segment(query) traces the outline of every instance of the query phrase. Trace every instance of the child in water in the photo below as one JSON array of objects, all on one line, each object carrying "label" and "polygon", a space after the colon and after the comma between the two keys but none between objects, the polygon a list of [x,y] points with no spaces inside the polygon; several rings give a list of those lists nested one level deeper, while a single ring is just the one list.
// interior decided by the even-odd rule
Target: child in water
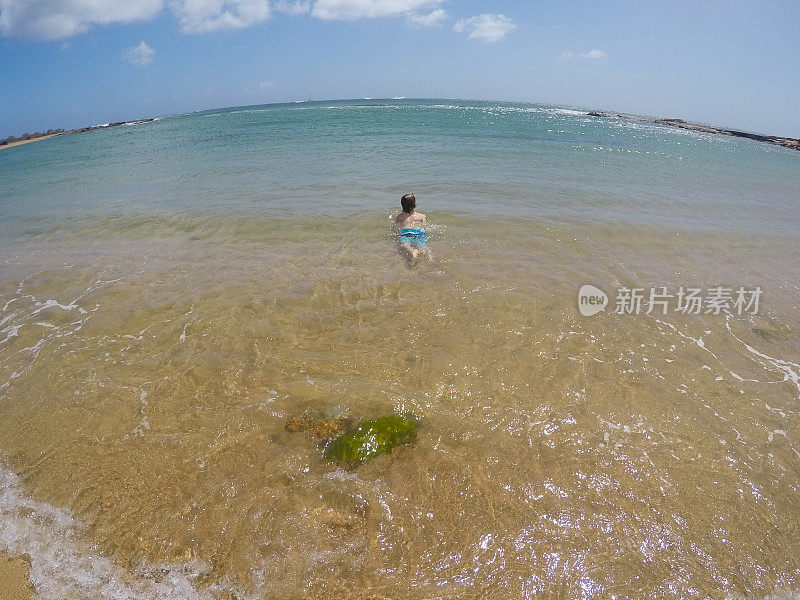
[{"label": "child in water", "polygon": [[428,242],[426,234],[420,227],[426,223],[426,216],[422,213],[416,212],[416,199],[413,193],[407,193],[401,197],[402,212],[396,216],[395,222],[401,229],[398,239],[398,243],[400,248],[408,257],[412,261],[416,259],[421,253],[429,259],[431,258],[428,248]]}]

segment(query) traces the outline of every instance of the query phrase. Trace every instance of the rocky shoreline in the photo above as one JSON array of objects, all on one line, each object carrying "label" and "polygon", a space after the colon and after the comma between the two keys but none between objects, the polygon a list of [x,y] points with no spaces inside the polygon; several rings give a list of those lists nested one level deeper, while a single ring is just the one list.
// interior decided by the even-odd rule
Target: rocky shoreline
[{"label": "rocky shoreline", "polygon": [[91,126],[66,131],[62,133],[64,134],[79,133],[98,129],[102,129],[124,125],[131,125],[154,121],[154,118],[145,118],[136,120],[126,121],[114,122],[103,125]]},{"label": "rocky shoreline", "polygon": [[777,145],[796,150],[800,150],[800,139],[764,135],[745,132],[737,130],[719,128],[715,127],[687,122],[681,119],[671,118],[659,119],[642,117],[618,113],[613,113],[598,111],[591,111],[586,114],[590,116],[609,118],[616,118],[644,122],[649,122],[667,126],[701,132],[745,138],[753,140]]},{"label": "rocky shoreline", "polygon": [[144,118],[128,121],[121,121],[100,125],[90,126],[63,131],[64,130],[49,130],[44,133],[24,134],[19,137],[11,136],[0,141],[0,148],[5,147],[9,147],[20,144],[58,136],[95,130],[102,129],[124,125],[131,125],[154,121],[154,118]]}]

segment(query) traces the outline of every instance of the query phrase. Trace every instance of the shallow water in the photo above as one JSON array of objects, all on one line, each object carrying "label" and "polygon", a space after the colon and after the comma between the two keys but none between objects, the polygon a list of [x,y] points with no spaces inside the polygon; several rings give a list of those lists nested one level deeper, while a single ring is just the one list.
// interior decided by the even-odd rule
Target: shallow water
[{"label": "shallow water", "polygon": [[[7,194],[0,209],[0,457],[0,550],[30,553],[33,581],[41,598],[314,598],[741,597],[788,596],[800,588],[800,444],[799,237],[800,154],[760,144],[640,124],[591,118],[569,108],[443,101],[317,103],[247,108],[169,117],[144,125],[57,138],[0,153],[0,186]],[[612,294],[618,287],[762,287],[762,304],[757,315],[617,315],[610,309],[587,319],[577,311],[577,289],[588,282]],[[353,470],[324,461],[321,439],[284,428],[288,419],[305,413],[357,419],[408,411],[423,423],[416,443]],[[429,216],[434,263],[407,267],[394,247],[390,225],[396,198],[412,190]]]}]

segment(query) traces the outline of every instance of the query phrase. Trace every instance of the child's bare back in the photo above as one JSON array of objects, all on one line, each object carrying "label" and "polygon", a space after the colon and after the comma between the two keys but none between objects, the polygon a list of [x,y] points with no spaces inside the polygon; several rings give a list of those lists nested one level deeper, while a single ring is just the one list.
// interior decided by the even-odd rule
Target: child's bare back
[{"label": "child's bare back", "polygon": [[410,214],[405,212],[398,213],[395,219],[396,224],[402,228],[410,228],[419,225],[424,225],[426,221],[426,215],[415,211]]},{"label": "child's bare back", "polygon": [[401,205],[404,210],[395,217],[395,223],[401,229],[398,236],[398,242],[400,250],[405,253],[410,260],[415,260],[422,252],[429,260],[431,256],[428,247],[428,243],[427,236],[424,230],[420,229],[426,222],[426,216],[422,213],[416,212],[416,197],[412,194],[404,194],[401,199]]}]

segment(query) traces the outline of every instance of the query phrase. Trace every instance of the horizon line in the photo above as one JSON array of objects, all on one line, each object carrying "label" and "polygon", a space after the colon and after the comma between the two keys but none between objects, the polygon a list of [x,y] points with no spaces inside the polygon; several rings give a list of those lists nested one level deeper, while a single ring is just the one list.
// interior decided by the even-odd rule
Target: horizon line
[{"label": "horizon line", "polygon": [[[681,119],[677,117],[671,117],[657,116],[652,114],[638,113],[607,108],[589,107],[571,104],[548,103],[525,100],[509,100],[480,98],[430,97],[412,97],[397,96],[393,97],[326,98],[322,99],[287,100],[280,101],[206,108],[170,113],[143,115],[124,120],[125,123],[137,120],[150,118],[159,119],[190,115],[205,112],[221,111],[240,108],[287,105],[311,103],[339,102],[380,101],[420,101],[443,100],[458,102],[494,102],[504,104],[521,104],[539,106],[551,106],[561,108],[582,110],[587,112],[605,112],[617,115],[647,118],[651,120],[662,119]],[[721,129],[733,130],[733,127],[720,125],[699,121],[687,121],[687,123],[706,126]],[[798,139],[787,136],[771,136],[746,129],[736,128],[737,131],[768,137],[782,137],[788,139]],[[63,130],[67,132],[84,127],[100,127],[105,124],[92,124]],[[26,132],[18,136],[30,135],[32,133]],[[17,134],[11,134],[4,139]],[[56,129],[50,126],[49,130]]]}]

